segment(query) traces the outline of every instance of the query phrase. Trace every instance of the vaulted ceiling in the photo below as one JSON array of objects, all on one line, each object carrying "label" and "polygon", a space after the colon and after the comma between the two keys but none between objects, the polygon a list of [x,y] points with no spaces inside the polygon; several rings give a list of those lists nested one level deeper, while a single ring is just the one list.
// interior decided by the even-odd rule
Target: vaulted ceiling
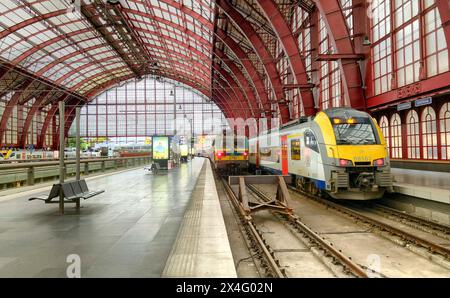
[{"label": "vaulted ceiling", "polygon": [[[153,76],[173,79],[195,88],[214,101],[224,112],[227,117],[257,118],[279,116],[284,123],[301,115],[312,115],[319,106],[318,101],[319,91],[317,73],[319,60],[337,62],[343,104],[363,109],[367,106],[364,90],[365,69],[371,48],[366,44],[371,24],[364,18],[369,5],[362,0],[119,0],[1,0],[0,5],[0,95],[16,90],[1,117],[0,129],[6,125],[13,105],[35,99],[31,112],[51,103],[54,107],[58,101],[65,100],[70,108],[67,114],[69,127],[76,106],[85,104],[101,92],[133,77]],[[450,9],[444,0],[435,0],[443,24],[450,22]],[[444,26],[447,45],[450,38],[450,26]],[[321,50],[319,38],[328,42],[325,52]]]}]

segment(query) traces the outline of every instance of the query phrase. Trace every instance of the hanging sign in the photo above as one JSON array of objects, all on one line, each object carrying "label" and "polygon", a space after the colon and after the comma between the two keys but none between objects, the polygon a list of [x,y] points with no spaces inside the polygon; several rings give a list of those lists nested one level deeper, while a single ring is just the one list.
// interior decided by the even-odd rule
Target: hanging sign
[{"label": "hanging sign", "polygon": [[401,103],[397,105],[397,111],[399,111],[409,109],[411,108],[411,102],[404,102],[406,103]]},{"label": "hanging sign", "polygon": [[424,98],[418,99],[414,101],[414,106],[417,107],[418,107],[431,104],[432,102],[432,97],[428,97]]}]

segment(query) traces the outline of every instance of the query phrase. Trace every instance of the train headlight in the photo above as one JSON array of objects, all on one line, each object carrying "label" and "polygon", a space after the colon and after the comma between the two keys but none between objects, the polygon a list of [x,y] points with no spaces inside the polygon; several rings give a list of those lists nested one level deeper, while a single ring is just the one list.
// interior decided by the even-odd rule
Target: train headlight
[{"label": "train headlight", "polygon": [[217,152],[216,155],[218,159],[219,157],[219,159],[223,156],[223,152]]},{"label": "train headlight", "polygon": [[339,161],[339,165],[343,167],[349,167],[353,166],[353,162],[350,160],[344,159],[340,159]]},{"label": "train headlight", "polygon": [[246,152],[244,152],[243,155],[245,157],[249,154]]},{"label": "train headlight", "polygon": [[373,164],[375,165],[373,166],[384,166],[384,160],[385,159],[382,158],[374,160]]}]

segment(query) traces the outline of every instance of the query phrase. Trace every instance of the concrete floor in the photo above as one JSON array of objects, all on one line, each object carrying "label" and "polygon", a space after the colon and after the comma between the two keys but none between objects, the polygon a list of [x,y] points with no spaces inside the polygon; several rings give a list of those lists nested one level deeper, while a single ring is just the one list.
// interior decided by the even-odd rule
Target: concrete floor
[{"label": "concrete floor", "polygon": [[67,255],[74,254],[80,255],[81,265],[81,277],[160,277],[179,228],[180,223],[194,187],[203,162],[200,158],[193,161],[165,174],[152,175],[147,173],[142,169],[134,170],[99,178],[88,182],[89,189],[106,189],[105,193],[82,202],[81,214],[76,214],[70,205],[66,207],[67,216],[59,216],[57,205],[47,205],[39,201],[27,202],[28,196],[0,202],[0,277],[66,277],[66,271],[69,265],[66,261]]}]

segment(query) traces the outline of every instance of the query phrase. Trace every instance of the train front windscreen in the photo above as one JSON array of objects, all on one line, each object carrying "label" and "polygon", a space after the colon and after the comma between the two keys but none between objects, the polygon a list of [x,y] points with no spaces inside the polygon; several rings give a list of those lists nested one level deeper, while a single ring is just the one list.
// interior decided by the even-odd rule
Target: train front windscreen
[{"label": "train front windscreen", "polygon": [[336,143],[339,145],[372,145],[378,143],[375,133],[373,125],[371,121],[368,117],[356,117],[354,118],[343,119],[341,118],[333,118],[332,121],[334,131],[336,138]]}]

